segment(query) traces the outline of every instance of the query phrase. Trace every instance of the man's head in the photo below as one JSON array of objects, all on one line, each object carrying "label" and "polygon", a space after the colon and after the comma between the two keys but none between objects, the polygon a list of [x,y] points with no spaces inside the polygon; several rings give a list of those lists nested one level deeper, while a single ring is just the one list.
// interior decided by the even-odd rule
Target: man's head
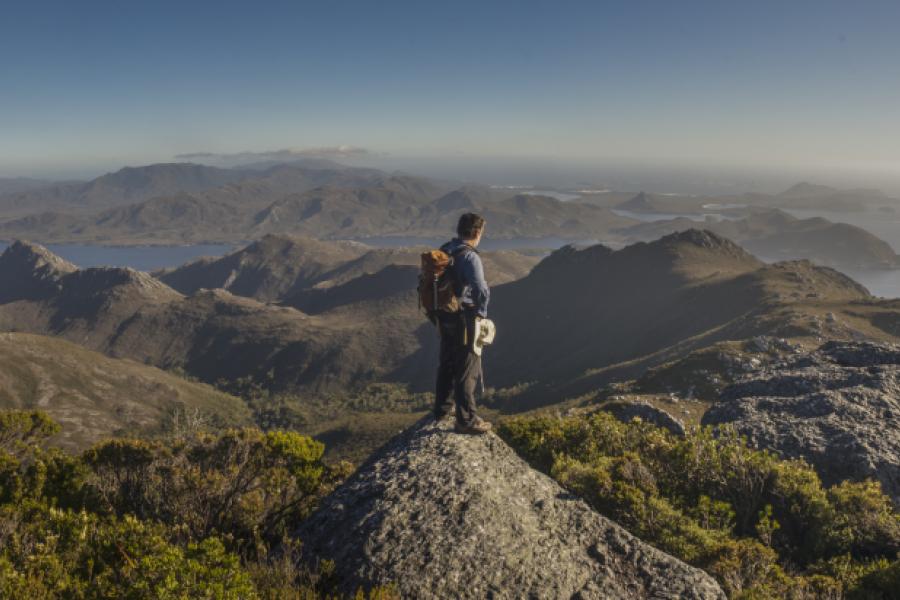
[{"label": "man's head", "polygon": [[466,213],[460,216],[457,227],[457,233],[460,239],[469,243],[474,247],[480,243],[486,222],[484,218],[477,214],[473,213]]}]

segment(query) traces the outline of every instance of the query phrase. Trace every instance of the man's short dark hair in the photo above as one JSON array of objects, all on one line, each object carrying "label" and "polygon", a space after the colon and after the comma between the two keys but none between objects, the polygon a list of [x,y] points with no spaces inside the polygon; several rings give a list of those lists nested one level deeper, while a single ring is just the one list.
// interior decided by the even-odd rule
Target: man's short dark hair
[{"label": "man's short dark hair", "polygon": [[485,223],[485,219],[479,215],[474,213],[464,213],[459,219],[457,227],[457,234],[462,239],[474,239],[484,227]]}]

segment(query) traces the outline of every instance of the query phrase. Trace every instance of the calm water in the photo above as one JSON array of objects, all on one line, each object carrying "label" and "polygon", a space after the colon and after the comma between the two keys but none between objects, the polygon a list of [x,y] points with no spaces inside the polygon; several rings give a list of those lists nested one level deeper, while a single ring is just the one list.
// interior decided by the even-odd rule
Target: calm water
[{"label": "calm water", "polygon": [[537,195],[551,197],[561,201],[569,201],[579,199],[581,195],[570,193],[548,190],[529,190],[520,192],[521,193],[527,195]]},{"label": "calm water", "polygon": [[[705,222],[709,219],[714,221],[735,220],[742,218],[742,216],[725,214],[717,212],[691,213],[673,213],[651,212],[639,212],[621,209],[612,209],[613,213],[619,216],[633,219],[644,222],[653,222],[670,220],[680,218],[686,218],[700,223]],[[728,205],[715,205],[715,207],[723,210],[732,207]],[[714,205],[708,205],[706,206],[713,207]]]},{"label": "calm water", "polygon": [[[181,246],[132,246],[128,247],[83,245],[79,244],[49,244],[45,245],[50,251],[80,267],[108,266],[117,267],[131,267],[138,270],[147,271],[168,267],[173,267],[203,256],[221,256],[231,251],[235,246],[220,244],[208,244]],[[0,242],[0,253],[7,248],[7,243]]]},{"label": "calm water", "polygon": [[529,186],[507,186],[493,185],[491,189],[500,190],[506,192],[511,196],[518,194],[529,195],[540,195],[554,198],[561,201],[568,201],[575,200],[581,197],[579,193],[564,192],[553,190],[548,190],[534,189]]}]

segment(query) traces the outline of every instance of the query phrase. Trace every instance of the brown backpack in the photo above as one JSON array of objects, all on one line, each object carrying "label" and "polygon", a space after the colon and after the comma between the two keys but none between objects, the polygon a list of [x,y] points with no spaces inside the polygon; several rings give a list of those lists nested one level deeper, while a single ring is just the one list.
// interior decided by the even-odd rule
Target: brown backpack
[{"label": "brown backpack", "polygon": [[[454,313],[460,311],[460,305],[455,290],[454,280],[452,272],[453,257],[442,250],[432,250],[421,255],[421,268],[419,278],[418,291],[419,305],[431,321],[434,322],[439,311]],[[457,256],[464,247],[453,254]]]}]

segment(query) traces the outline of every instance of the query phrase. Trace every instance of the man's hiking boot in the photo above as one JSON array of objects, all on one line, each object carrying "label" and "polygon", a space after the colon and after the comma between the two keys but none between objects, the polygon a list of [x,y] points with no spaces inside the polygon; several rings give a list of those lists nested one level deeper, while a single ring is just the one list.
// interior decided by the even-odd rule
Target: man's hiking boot
[{"label": "man's hiking boot", "polygon": [[476,417],[472,423],[468,425],[464,425],[457,422],[455,428],[457,433],[478,435],[488,433],[492,428],[492,424],[478,417]]},{"label": "man's hiking boot", "polygon": [[439,424],[446,424],[456,419],[452,412],[440,415],[435,414],[434,417],[435,421]]}]

